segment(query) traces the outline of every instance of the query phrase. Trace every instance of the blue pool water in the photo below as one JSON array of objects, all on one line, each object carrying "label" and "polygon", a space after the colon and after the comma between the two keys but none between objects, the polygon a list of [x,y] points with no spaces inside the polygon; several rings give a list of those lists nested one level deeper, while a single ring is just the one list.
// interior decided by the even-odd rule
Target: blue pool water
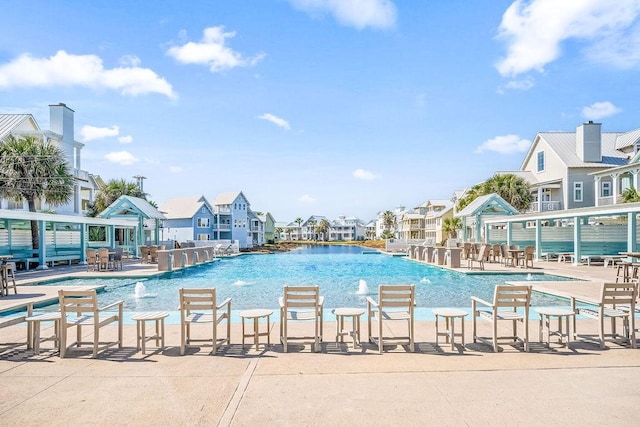
[{"label": "blue pool water", "polygon": [[[178,287],[195,288],[215,287],[219,301],[231,297],[233,311],[252,308],[277,308],[283,285],[317,284],[325,298],[325,307],[329,313],[331,308],[349,306],[366,307],[366,296],[376,296],[379,284],[416,284],[417,318],[429,318],[432,307],[470,307],[470,299],[472,295],[491,301],[495,285],[509,281],[540,280],[569,280],[564,278],[538,274],[512,274],[506,275],[484,274],[467,275],[408,260],[403,257],[394,257],[381,254],[362,254],[364,248],[352,246],[309,246],[295,251],[271,254],[249,255],[223,259],[217,262],[166,274],[161,277],[142,280],[145,290],[136,297],[136,279],[76,279],[64,281],[64,285],[75,284],[81,285],[92,284],[106,285],[106,290],[99,295],[101,305],[120,300],[125,300],[125,310],[130,312],[163,310],[176,311],[178,304]],[[539,294],[534,294],[532,305],[555,305],[558,301]],[[362,293],[360,280],[366,281],[368,292]]]}]

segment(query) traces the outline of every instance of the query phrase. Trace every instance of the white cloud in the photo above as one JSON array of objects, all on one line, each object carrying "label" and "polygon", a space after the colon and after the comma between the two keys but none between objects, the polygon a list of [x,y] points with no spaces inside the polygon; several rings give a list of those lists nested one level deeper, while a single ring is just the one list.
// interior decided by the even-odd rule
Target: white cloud
[{"label": "white cloud", "polygon": [[534,85],[534,79],[530,77],[527,77],[522,79],[515,79],[508,82],[499,88],[498,91],[499,94],[503,94],[505,89],[510,90],[518,90],[525,91],[531,89]]},{"label": "white cloud", "polygon": [[105,157],[108,161],[122,165],[132,165],[140,161],[134,156],[130,153],[126,151],[121,151],[117,152],[106,153]]},{"label": "white cloud", "polygon": [[170,173],[176,174],[182,172],[182,167],[174,166],[170,166],[169,169]]},{"label": "white cloud", "polygon": [[119,134],[119,127],[115,125],[110,128],[99,127],[89,126],[91,125],[86,125],[81,128],[80,133],[81,140],[85,142],[93,140],[116,136]]},{"label": "white cloud", "polygon": [[298,201],[304,203],[315,203],[316,201],[316,199],[306,193],[298,198]]},{"label": "white cloud", "polygon": [[514,76],[534,70],[542,72],[547,64],[557,59],[561,54],[561,43],[571,39],[578,40],[582,43],[595,43],[584,52],[593,59],[598,59],[597,55],[614,40],[623,45],[617,47],[619,55],[634,55],[637,61],[640,57],[636,50],[622,48],[634,43],[637,47],[640,38],[633,39],[625,36],[630,31],[637,33],[637,18],[640,14],[640,2],[636,0],[618,0],[614,2],[607,0],[573,1],[541,0],[516,0],[507,9],[503,15],[498,35],[499,39],[507,41],[507,55],[496,64],[497,69],[502,76]]},{"label": "white cloud", "polygon": [[359,179],[364,180],[374,180],[377,176],[372,173],[363,169],[356,169],[356,170],[352,172],[352,176]]},{"label": "white cloud", "polygon": [[244,57],[239,53],[225,45],[226,40],[234,37],[236,32],[224,32],[224,26],[205,28],[201,42],[188,42],[180,46],[174,46],[168,49],[166,53],[181,63],[207,65],[211,72],[217,72],[238,67],[253,66],[263,59],[266,54],[260,53],[252,57]]},{"label": "white cloud", "polygon": [[[119,90],[122,95],[130,95],[134,96],[152,93],[162,94],[170,98],[176,97],[171,85],[163,78],[150,69],[131,65],[108,69],[104,68],[102,59],[95,55],[74,55],[61,50],[49,58],[36,58],[27,53],[21,55],[9,63],[0,66],[0,89],[5,89],[17,87],[34,87],[79,86],[94,89],[105,89]],[[130,56],[129,62],[133,61]]]},{"label": "white cloud", "polygon": [[283,128],[287,130],[291,130],[290,124],[286,120],[269,113],[265,113],[257,117],[260,119],[266,120],[271,122],[278,126]]},{"label": "white cloud", "polygon": [[394,27],[397,15],[395,4],[389,0],[289,0],[294,7],[310,14],[327,13],[333,15],[336,20],[343,25],[348,26],[352,26],[358,29],[362,29],[367,27],[384,29]]},{"label": "white cloud", "polygon": [[593,120],[597,120],[602,118],[611,116],[621,112],[622,110],[610,102],[606,101],[604,102],[596,102],[590,105],[583,108],[582,113],[585,118]]},{"label": "white cloud", "polygon": [[124,135],[119,137],[118,136],[118,141],[123,144],[128,144],[132,142],[133,140],[132,136],[128,135]]},{"label": "white cloud", "polygon": [[527,151],[530,145],[530,141],[522,139],[518,136],[510,133],[509,135],[499,136],[486,141],[476,148],[475,153],[481,153],[491,151],[503,154],[508,154]]}]

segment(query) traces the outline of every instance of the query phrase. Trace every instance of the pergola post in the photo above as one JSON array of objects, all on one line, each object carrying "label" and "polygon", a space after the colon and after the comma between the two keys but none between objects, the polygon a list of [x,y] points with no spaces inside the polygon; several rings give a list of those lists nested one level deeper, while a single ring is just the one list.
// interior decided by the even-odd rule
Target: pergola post
[{"label": "pergola post", "polygon": [[574,260],[573,265],[579,265],[581,258],[581,245],[580,241],[581,234],[582,222],[580,217],[574,217]]},{"label": "pergola post", "polygon": [[43,220],[39,220],[37,221],[39,232],[38,238],[39,246],[39,264],[37,268],[41,270],[48,269],[48,267],[46,264],[46,222]]}]

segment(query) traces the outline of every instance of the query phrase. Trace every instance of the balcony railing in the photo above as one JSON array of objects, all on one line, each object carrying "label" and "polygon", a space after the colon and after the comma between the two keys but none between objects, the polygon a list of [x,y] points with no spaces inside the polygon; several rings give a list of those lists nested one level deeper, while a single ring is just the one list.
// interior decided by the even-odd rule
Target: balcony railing
[{"label": "balcony railing", "polygon": [[598,206],[608,206],[622,203],[622,196],[618,195],[614,202],[613,196],[604,197],[600,197],[598,200]]},{"label": "balcony railing", "polygon": [[213,224],[213,230],[216,231],[230,231],[231,229],[231,225],[229,224]]},{"label": "balcony railing", "polygon": [[541,202],[531,202],[529,208],[529,212],[539,212],[556,211],[562,209],[562,205],[560,201],[543,201]]}]

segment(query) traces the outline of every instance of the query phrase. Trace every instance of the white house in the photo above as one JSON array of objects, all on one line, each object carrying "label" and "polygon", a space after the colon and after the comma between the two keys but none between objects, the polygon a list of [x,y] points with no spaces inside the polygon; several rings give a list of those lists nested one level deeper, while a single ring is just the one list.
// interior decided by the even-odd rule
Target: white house
[{"label": "white house", "polygon": [[[95,192],[98,187],[93,176],[81,168],[81,154],[84,144],[74,140],[74,111],[62,103],[49,105],[50,117],[49,130],[42,130],[31,114],[0,114],[0,141],[10,134],[16,137],[33,136],[57,145],[61,148],[74,178],[73,198],[67,205],[53,207],[49,206],[43,201],[37,202],[36,206],[37,210],[53,210],[59,214],[83,215],[87,212],[88,206],[93,200]],[[26,201],[19,202],[4,200],[0,200],[0,208],[14,210],[29,210]]]}]

